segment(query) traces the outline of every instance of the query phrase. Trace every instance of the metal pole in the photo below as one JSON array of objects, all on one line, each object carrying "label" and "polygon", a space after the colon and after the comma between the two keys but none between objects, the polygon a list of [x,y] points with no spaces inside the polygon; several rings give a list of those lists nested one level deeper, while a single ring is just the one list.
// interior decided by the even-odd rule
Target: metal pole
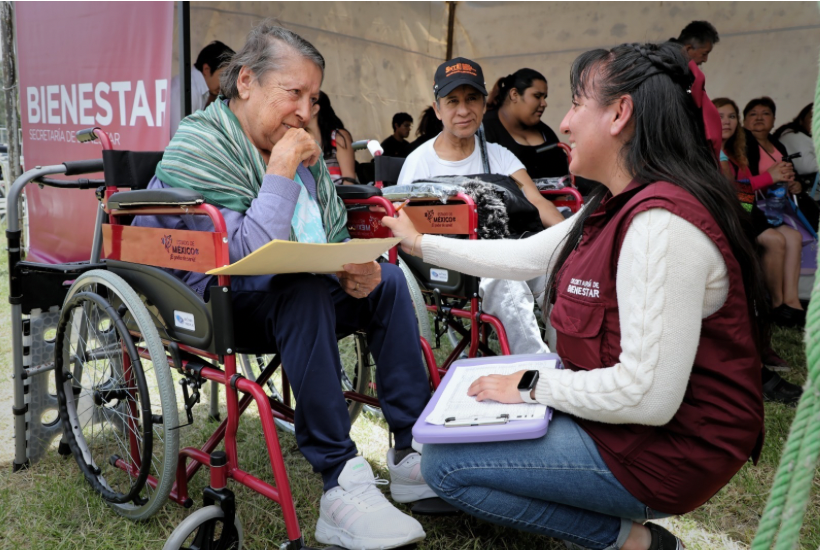
[{"label": "metal pole", "polygon": [[448,24],[447,37],[446,60],[452,59],[454,34],[454,28],[456,5],[456,1],[448,1]]},{"label": "metal pole", "polygon": [[7,176],[9,181],[14,181],[21,175],[22,171],[20,164],[21,150],[20,137],[20,124],[18,106],[18,98],[15,39],[14,13],[13,2],[3,1],[0,7],[0,32],[2,36],[3,62],[2,60],[4,77],[2,84],[5,94],[5,112],[9,143],[8,151],[10,175]]},{"label": "metal pole", "polygon": [[186,1],[178,1],[178,28],[179,50],[179,65],[181,118],[191,114],[192,107],[191,98],[191,63],[190,40],[190,2]]}]

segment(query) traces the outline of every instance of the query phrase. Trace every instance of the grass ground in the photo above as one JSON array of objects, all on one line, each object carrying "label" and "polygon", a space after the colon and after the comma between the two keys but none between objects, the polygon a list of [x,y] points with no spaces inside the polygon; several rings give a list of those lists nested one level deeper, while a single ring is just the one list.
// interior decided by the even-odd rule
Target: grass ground
[{"label": "grass ground", "polygon": [[[11,474],[13,451],[11,405],[11,343],[7,261],[4,253],[0,262],[0,379],[8,382],[0,385],[0,490],[0,549],[149,549],[160,548],[171,532],[190,512],[170,503],[149,520],[137,524],[116,515],[93,491],[83,479],[73,458],[60,458],[54,450],[29,470]],[[662,522],[686,541],[688,549],[747,548],[754,536],[759,518],[765,504],[794,413],[793,409],[775,404],[766,404],[767,441],[759,465],[747,464],[723,490],[695,512]],[[428,535],[419,549],[537,549],[558,550],[565,547],[558,541],[499,527],[463,515],[444,518],[420,518]],[[234,484],[248,549],[275,549],[287,538],[278,505]],[[301,455],[292,436],[283,433],[281,439],[299,519],[308,543],[312,543],[322,483]],[[256,411],[251,406],[240,425],[240,462],[244,468],[269,481],[266,453]],[[354,425],[353,435],[362,453],[381,477],[388,478],[384,458],[387,447],[387,434],[381,421],[363,415]],[[792,382],[803,383],[807,374],[801,333],[794,330],[776,330],[775,347],[794,367],[786,376]],[[811,502],[801,538],[801,549],[814,550],[820,545],[820,476],[815,475]],[[207,405],[198,407],[196,424],[182,430],[182,444],[200,445],[216,426],[205,418]],[[207,483],[207,474],[201,471],[189,487],[198,509],[202,486]]]}]

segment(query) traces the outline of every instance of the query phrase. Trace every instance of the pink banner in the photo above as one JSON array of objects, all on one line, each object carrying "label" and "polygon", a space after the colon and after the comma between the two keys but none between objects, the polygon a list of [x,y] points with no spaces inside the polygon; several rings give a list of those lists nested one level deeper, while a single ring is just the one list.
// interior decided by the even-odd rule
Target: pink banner
[{"label": "pink banner", "polygon": [[[179,100],[170,96],[174,10],[172,2],[16,2],[15,6],[24,163],[26,168],[102,156],[99,143],[83,144],[76,141],[76,131],[99,126],[109,134],[115,149],[154,151],[164,149],[168,142],[170,102]],[[51,263],[89,259],[97,202],[92,191],[40,189],[33,185],[26,190],[29,221],[30,246],[28,259]],[[101,173],[87,177],[102,178]]]}]

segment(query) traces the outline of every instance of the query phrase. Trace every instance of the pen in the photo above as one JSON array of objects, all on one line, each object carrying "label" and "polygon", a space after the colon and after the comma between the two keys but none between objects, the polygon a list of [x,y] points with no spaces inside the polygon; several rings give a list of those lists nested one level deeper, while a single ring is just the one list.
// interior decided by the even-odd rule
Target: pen
[{"label": "pen", "polygon": [[398,206],[395,210],[394,216],[406,206],[410,201],[410,199],[408,197],[402,204]]}]

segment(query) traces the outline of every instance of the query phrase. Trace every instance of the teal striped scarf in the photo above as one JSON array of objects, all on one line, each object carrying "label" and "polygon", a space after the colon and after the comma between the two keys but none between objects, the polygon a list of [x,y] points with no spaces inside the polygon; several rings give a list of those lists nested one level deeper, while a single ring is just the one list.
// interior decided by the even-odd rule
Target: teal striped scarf
[{"label": "teal striped scarf", "polygon": [[[225,103],[224,98],[220,97],[203,111],[198,111],[182,120],[178,130],[165,151],[162,160],[156,170],[156,176],[168,186],[191,189],[201,193],[207,203],[244,213],[258,195],[266,169],[266,165],[260,153],[247,137],[238,120]],[[337,194],[324,160],[320,158],[318,162],[309,168],[316,182],[317,197],[328,242],[339,242],[350,237],[346,228],[347,217],[344,204]],[[292,229],[289,240],[297,241]]]}]

